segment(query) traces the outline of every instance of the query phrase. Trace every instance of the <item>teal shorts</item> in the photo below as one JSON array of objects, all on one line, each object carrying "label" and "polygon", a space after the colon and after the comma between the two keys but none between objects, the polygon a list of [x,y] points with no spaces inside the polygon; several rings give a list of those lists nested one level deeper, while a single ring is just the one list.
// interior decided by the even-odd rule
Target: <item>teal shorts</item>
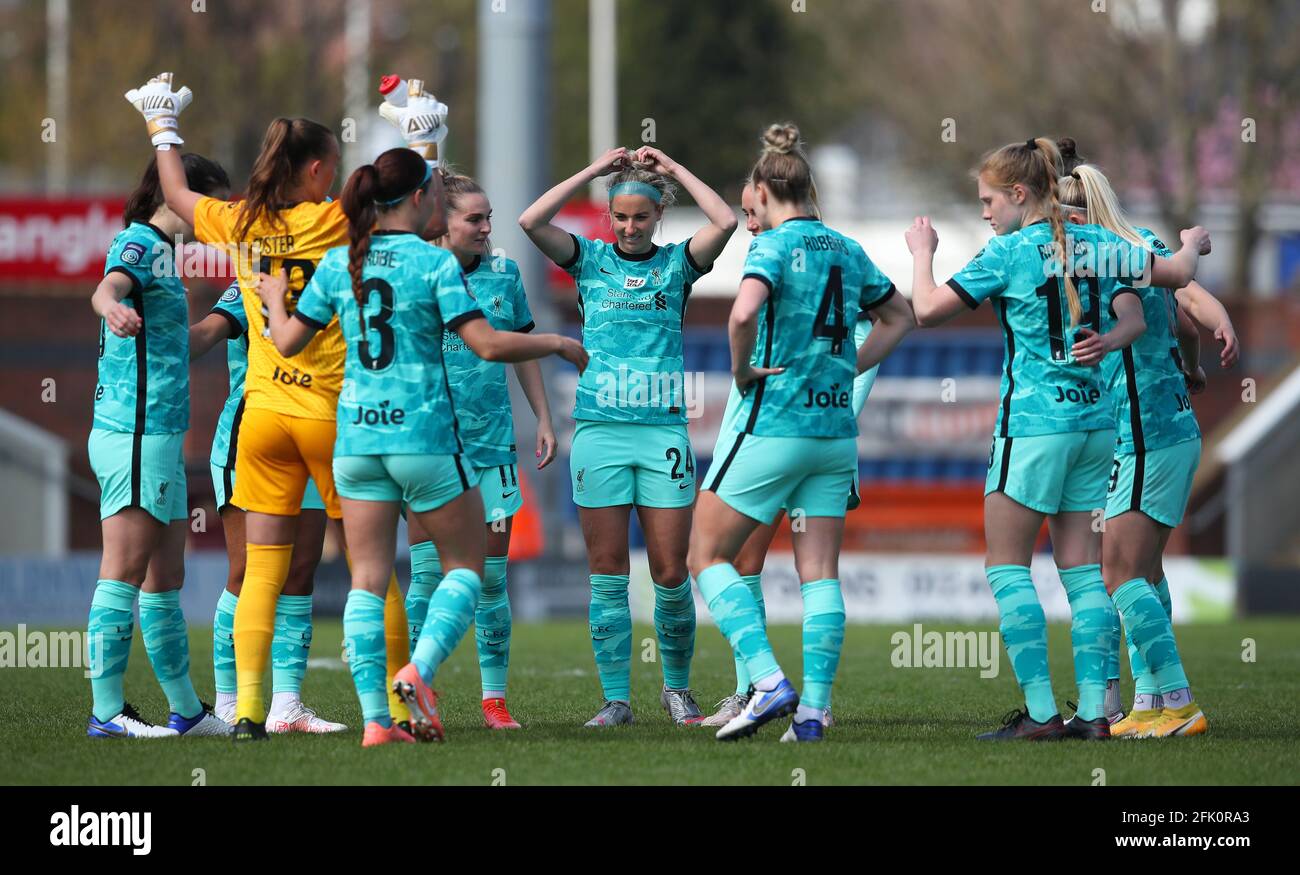
[{"label": "teal shorts", "polygon": [[[216,505],[219,512],[231,503],[230,498],[233,494],[235,474],[233,464],[223,465],[210,461],[210,469],[214,490]],[[323,500],[314,481],[309,477],[307,481],[301,505],[301,510],[325,510]]]},{"label": "teal shorts", "polygon": [[723,434],[715,450],[714,460],[702,487],[714,493],[732,508],[764,524],[770,524],[782,509],[809,517],[844,517],[853,488],[857,463],[856,438],[777,437],[748,434]]},{"label": "teal shorts", "polygon": [[88,445],[90,463],[101,488],[100,519],[105,519],[128,507],[137,507],[147,512],[165,525],[176,519],[187,519],[189,515],[187,488],[183,450],[184,434],[136,434],[93,428],[90,434]]},{"label": "teal shorts", "polygon": [[418,514],[433,510],[454,499],[478,483],[478,472],[459,454],[394,454],[378,456],[337,456],[332,460],[335,485],[340,498],[381,502],[402,502]]},{"label": "teal shorts", "polygon": [[478,479],[478,487],[482,496],[485,512],[485,523],[490,523],[512,517],[522,508],[522,497],[519,485],[516,465],[499,465],[473,468]]},{"label": "teal shorts", "polygon": [[1106,520],[1131,511],[1140,511],[1160,524],[1173,528],[1181,523],[1191,492],[1194,476],[1199,464],[1202,446],[1200,437],[1167,447],[1140,453],[1119,454],[1114,457],[1109,483],[1105,515]]},{"label": "teal shorts", "polygon": [[995,437],[992,444],[985,493],[1001,492],[1021,505],[1048,515],[1064,512],[1092,511],[1104,507],[1106,502],[1106,479],[1114,454],[1115,434],[1113,428],[1091,431],[1020,437]]},{"label": "teal shorts", "polygon": [[695,460],[685,425],[657,425],[586,421],[577,421],[570,454],[571,484],[574,502],[580,507],[594,508],[633,504],[646,507],[675,508],[692,506],[696,493]]}]

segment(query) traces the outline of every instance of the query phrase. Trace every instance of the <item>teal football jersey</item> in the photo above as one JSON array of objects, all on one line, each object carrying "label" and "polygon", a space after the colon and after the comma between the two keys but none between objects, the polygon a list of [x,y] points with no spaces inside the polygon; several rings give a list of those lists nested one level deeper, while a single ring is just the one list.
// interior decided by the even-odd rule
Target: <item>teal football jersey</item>
[{"label": "teal football jersey", "polygon": [[[1101,364],[1103,378],[1110,395],[1115,417],[1118,453],[1136,453],[1168,447],[1201,436],[1188,393],[1176,335],[1177,305],[1173,290],[1149,286],[1140,290],[1147,330],[1130,347],[1108,354]],[[1173,253],[1150,230],[1138,228],[1139,233],[1157,256],[1169,258]],[[1105,331],[1113,326],[1115,314],[1108,309],[1104,313]]]},{"label": "teal football jersey", "polygon": [[744,278],[759,279],[770,291],[760,318],[752,363],[755,367],[783,367],[785,372],[757,380],[740,398],[740,431],[764,436],[851,437],[858,435],[853,403],[857,351],[850,338],[864,312],[888,300],[896,292],[892,282],[872,263],[858,243],[810,217],[796,217],[753,239],[744,267]]},{"label": "teal football jersey", "polygon": [[98,382],[94,397],[93,427],[115,431],[144,434],[172,434],[185,432],[189,425],[189,345],[187,293],[176,273],[171,241],[154,225],[136,222],[117,234],[109,249],[103,275],[118,272],[130,278],[132,289],[121,303],[136,310],[143,323],[136,337],[118,338],[101,319],[98,356]]},{"label": "teal football jersey", "polygon": [[[484,361],[469,348],[454,330],[444,330],[442,349],[459,423],[465,454],[475,466],[486,467],[516,464],[516,452],[512,414],[507,381],[507,369],[505,363]],[[504,257],[486,259],[477,258],[465,270],[470,293],[492,326],[499,331],[530,332],[535,326],[527,301],[517,263]]]},{"label": "teal football jersey", "polygon": [[614,243],[574,236],[575,253],[568,263],[559,266],[575,278],[582,324],[582,341],[591,358],[577,385],[574,419],[651,424],[681,424],[686,422],[682,336],[684,314],[692,284],[712,268],[696,266],[690,255],[688,242],[653,247],[645,254],[633,256],[622,252]]},{"label": "teal football jersey", "polygon": [[[852,407],[855,420],[860,416],[875,381],[880,365],[877,365],[855,377],[853,386]],[[733,381],[721,423],[720,434],[733,434],[739,431],[741,425],[739,418],[741,396]],[[871,332],[873,324],[869,318],[862,317],[858,320],[854,335],[854,347],[861,347]]]},{"label": "teal football jersey", "polygon": [[[1005,353],[995,436],[1017,437],[1109,429],[1115,424],[1099,369],[1076,364],[1069,352],[1074,342],[1064,284],[1057,267],[1051,227],[1046,219],[1009,234],[994,237],[948,284],[973,310],[985,299],[993,299],[1004,338]],[[1068,247],[1083,312],[1080,326],[1102,331],[1102,313],[1108,310],[1115,295],[1133,289],[1148,270],[1148,252],[1095,225],[1066,225]]]},{"label": "teal football jersey", "polygon": [[295,317],[320,330],[337,314],[346,346],[344,376],[338,404],[335,455],[454,454],[463,450],[442,353],[442,332],[483,315],[468,291],[464,274],[454,256],[408,232],[374,231],[363,271],[363,305],[358,307],[348,270],[348,248],[340,247],[327,251],[299,300]]},{"label": "teal football jersey", "polygon": [[210,463],[223,467],[234,464],[230,437],[241,413],[248,354],[247,317],[243,306],[240,288],[236,280],[225,291],[212,310],[226,319],[229,324],[230,336],[227,342],[227,362],[229,377],[229,392],[218,421],[212,444]]}]

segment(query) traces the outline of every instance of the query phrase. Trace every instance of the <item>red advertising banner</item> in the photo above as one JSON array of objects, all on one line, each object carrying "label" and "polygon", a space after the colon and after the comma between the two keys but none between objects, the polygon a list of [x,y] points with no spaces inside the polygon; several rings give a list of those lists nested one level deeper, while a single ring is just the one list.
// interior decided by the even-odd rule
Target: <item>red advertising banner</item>
[{"label": "red advertising banner", "polygon": [[[113,238],[122,228],[122,213],[125,197],[75,197],[56,199],[26,198],[0,198],[0,281],[95,281],[102,276],[106,253]],[[576,234],[607,240],[614,239],[607,220],[607,210],[603,205],[578,202],[568,206],[557,216],[556,224]],[[183,276],[233,277],[224,255],[205,247],[191,245],[183,252],[180,267]],[[549,273],[552,284],[563,285],[573,283],[566,273],[552,265]]]},{"label": "red advertising banner", "polygon": [[39,199],[16,199],[0,198],[0,280],[93,280],[102,276],[106,252],[113,238],[122,228],[122,213],[126,199],[120,197]]}]

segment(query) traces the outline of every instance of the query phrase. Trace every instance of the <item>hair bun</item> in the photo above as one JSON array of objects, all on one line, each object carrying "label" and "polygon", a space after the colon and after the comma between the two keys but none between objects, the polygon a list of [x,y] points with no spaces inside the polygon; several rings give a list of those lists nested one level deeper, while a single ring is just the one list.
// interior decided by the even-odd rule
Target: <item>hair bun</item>
[{"label": "hair bun", "polygon": [[764,153],[790,154],[798,151],[801,144],[800,132],[797,126],[792,123],[770,125],[763,135]]}]

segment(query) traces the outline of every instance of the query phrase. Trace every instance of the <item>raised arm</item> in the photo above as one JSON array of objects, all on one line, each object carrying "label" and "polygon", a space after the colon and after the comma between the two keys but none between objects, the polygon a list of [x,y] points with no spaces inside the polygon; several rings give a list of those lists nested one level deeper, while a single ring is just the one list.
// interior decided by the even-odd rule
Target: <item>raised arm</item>
[{"label": "raised arm", "polygon": [[551,463],[555,456],[557,444],[540,364],[536,360],[514,363],[514,370],[523,392],[538,422],[535,453],[538,471]]},{"label": "raised arm", "polygon": [[96,314],[104,320],[108,328],[118,337],[131,337],[137,335],[142,326],[142,319],[135,309],[120,303],[133,289],[133,279],[121,271],[114,271],[103,278],[92,295],[91,304]]},{"label": "raised arm", "polygon": [[1114,297],[1112,307],[1118,318],[1113,328],[1104,334],[1100,335],[1088,328],[1077,328],[1076,337],[1082,337],[1072,345],[1071,354],[1079,365],[1090,366],[1098,364],[1107,353],[1127,347],[1147,330],[1141,301],[1137,294],[1125,292]]},{"label": "raised arm", "polygon": [[1181,308],[1179,312],[1185,311],[1195,323],[1212,332],[1215,338],[1221,345],[1220,359],[1222,367],[1229,368],[1237,363],[1240,353],[1238,339],[1230,317],[1225,307],[1215,296],[1198,283],[1192,282],[1188,286],[1178,289],[1175,294]]},{"label": "raised arm", "polygon": [[933,261],[938,242],[937,234],[928,217],[918,217],[904,235],[913,258],[913,279],[911,304],[916,324],[925,327],[932,327],[943,323],[968,309],[967,305],[949,285],[936,285],[933,273]]},{"label": "raised arm", "polygon": [[888,300],[871,311],[875,324],[867,338],[857,352],[857,373],[861,374],[881,363],[911,330],[916,327],[916,322],[911,304],[899,294],[892,294]]},{"label": "raised arm", "polygon": [[273,277],[259,272],[256,291],[268,313],[267,325],[273,342],[279,352],[287,358],[296,355],[308,344],[318,329],[304,321],[290,316],[285,302],[288,289],[288,271],[282,268],[281,273]]},{"label": "raised arm", "polygon": [[192,92],[187,86],[172,90],[172,73],[166,71],[150,79],[145,85],[127,92],[125,97],[144,117],[151,140],[155,148],[160,181],[168,207],[190,225],[194,226],[195,208],[201,195],[194,192],[188,186],[178,147],[184,143],[179,134],[177,117],[192,101]]},{"label": "raised arm", "polygon": [[526,209],[519,219],[519,224],[532,241],[549,259],[558,264],[563,264],[571,260],[576,255],[574,242],[568,232],[553,224],[553,220],[569,198],[596,179],[623,168],[628,164],[628,154],[625,148],[619,147],[607,152],[595,162],[552,188]]},{"label": "raised arm", "polygon": [[1181,231],[1180,235],[1183,245],[1175,255],[1169,258],[1151,257],[1150,262],[1150,280],[1152,285],[1163,288],[1180,289],[1190,284],[1194,279],[1200,255],[1208,255],[1211,250],[1211,241],[1208,232],[1201,226]]},{"label": "raised arm", "polygon": [[689,252],[694,263],[702,267],[710,266],[720,254],[738,225],[738,221],[730,206],[713,190],[682,165],[674,161],[659,149],[644,145],[635,155],[635,161],[653,172],[669,176],[679,182],[709,219],[709,223],[694,234],[690,239]]}]

